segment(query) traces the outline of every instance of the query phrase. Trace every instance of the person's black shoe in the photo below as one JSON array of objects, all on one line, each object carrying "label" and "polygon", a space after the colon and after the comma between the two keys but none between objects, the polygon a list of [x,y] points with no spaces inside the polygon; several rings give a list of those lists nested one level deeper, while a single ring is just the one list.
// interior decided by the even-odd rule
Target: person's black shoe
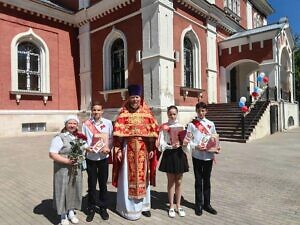
[{"label": "person's black shoe", "polygon": [[151,217],[151,212],[149,211],[142,211],[142,215],[144,215],[146,217]]},{"label": "person's black shoe", "polygon": [[104,220],[108,220],[109,219],[109,215],[106,208],[100,207],[99,213],[102,219]]},{"label": "person's black shoe", "polygon": [[217,213],[217,212],[214,208],[213,209],[211,205],[207,205],[203,207],[204,210],[214,215],[218,214]]},{"label": "person's black shoe", "polygon": [[86,222],[90,222],[94,220],[93,219],[95,214],[95,209],[88,209],[86,220]]},{"label": "person's black shoe", "polygon": [[202,208],[201,207],[197,207],[196,209],[195,207],[195,213],[197,216],[201,216],[202,214]]}]

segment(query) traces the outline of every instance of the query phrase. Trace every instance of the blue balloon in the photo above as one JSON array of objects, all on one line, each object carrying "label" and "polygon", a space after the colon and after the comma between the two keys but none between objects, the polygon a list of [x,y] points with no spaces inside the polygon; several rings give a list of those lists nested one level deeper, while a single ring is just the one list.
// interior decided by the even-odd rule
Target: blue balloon
[{"label": "blue balloon", "polygon": [[245,102],[239,102],[239,107],[241,107],[245,106]]},{"label": "blue balloon", "polygon": [[259,91],[259,87],[254,87],[254,92],[258,93]]},{"label": "blue balloon", "polygon": [[257,76],[257,81],[260,82],[264,79],[260,76]]}]

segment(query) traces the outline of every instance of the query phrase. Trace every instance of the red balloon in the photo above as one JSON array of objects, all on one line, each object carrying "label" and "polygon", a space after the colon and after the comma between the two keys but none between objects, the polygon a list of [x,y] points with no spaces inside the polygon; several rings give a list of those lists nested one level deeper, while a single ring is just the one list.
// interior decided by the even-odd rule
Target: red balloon
[{"label": "red balloon", "polygon": [[259,96],[258,95],[258,93],[256,92],[252,92],[252,96],[255,97]]},{"label": "red balloon", "polygon": [[269,78],[266,76],[263,77],[263,81],[266,85],[269,81]]},{"label": "red balloon", "polygon": [[242,112],[244,112],[244,113],[248,111],[248,107],[246,106],[242,106],[244,107],[241,107]]}]

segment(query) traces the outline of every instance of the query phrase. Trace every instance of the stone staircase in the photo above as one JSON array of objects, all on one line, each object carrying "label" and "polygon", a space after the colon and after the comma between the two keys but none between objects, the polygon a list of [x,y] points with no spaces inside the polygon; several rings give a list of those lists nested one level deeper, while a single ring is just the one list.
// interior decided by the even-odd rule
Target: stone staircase
[{"label": "stone staircase", "polygon": [[217,132],[220,136],[220,140],[223,141],[239,142],[244,143],[248,140],[252,132],[259,121],[262,115],[268,106],[269,102],[265,101],[257,101],[251,111],[244,118],[245,123],[244,124],[245,129],[244,130],[244,136],[242,130],[242,114],[241,110],[238,105],[238,103],[228,103],[208,104],[208,112],[206,116],[209,120],[212,120],[215,124]]}]

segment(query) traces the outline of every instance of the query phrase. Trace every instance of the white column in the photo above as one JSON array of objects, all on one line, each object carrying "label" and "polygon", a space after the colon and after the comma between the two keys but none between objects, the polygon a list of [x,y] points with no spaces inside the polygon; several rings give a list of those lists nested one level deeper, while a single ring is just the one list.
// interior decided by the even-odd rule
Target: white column
[{"label": "white column", "polygon": [[247,15],[247,29],[252,29],[253,27],[253,18],[252,5],[248,0],[247,2],[247,7],[246,5]]},{"label": "white column", "polygon": [[90,24],[88,23],[79,28],[79,34],[78,39],[79,37],[80,63],[80,72],[79,77],[80,75],[81,96],[81,103],[80,110],[87,110],[90,108],[91,100],[92,87],[91,86],[91,59],[90,38]]},{"label": "white column", "polygon": [[166,0],[141,0],[142,6],[143,44],[142,59],[141,59],[143,68],[144,88],[144,99],[151,105],[160,108],[166,107],[174,103],[174,90],[173,71],[174,67],[173,38],[173,2]]},{"label": "white column", "polygon": [[226,74],[226,70],[223,66],[221,67],[220,68],[220,102],[222,103],[226,103],[228,102],[227,95],[227,83]]},{"label": "white column", "polygon": [[209,20],[207,20],[207,87],[208,99],[208,103],[217,103],[217,65],[216,61],[217,57],[217,52],[216,31],[216,24]]}]

